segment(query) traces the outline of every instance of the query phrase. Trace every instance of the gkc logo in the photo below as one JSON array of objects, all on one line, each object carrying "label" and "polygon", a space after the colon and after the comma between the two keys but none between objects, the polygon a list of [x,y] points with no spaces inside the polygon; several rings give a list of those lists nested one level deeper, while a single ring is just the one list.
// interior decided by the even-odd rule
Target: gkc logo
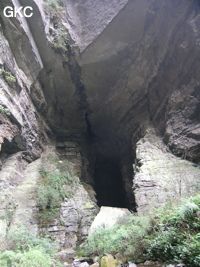
[{"label": "gkc logo", "polygon": [[17,15],[17,14],[21,17],[31,17],[33,14],[33,8],[29,6],[24,7],[22,6],[18,7],[18,8],[16,7],[6,6],[3,11],[4,16],[7,17],[16,17]]}]

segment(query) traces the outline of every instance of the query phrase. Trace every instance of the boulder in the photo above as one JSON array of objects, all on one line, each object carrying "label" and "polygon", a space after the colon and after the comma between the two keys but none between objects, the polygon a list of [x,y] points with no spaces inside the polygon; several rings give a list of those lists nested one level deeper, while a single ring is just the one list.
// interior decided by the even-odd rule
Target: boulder
[{"label": "boulder", "polygon": [[100,267],[116,267],[120,266],[120,264],[118,260],[113,258],[112,256],[108,255],[107,256],[103,256],[100,261]]},{"label": "boulder", "polygon": [[129,210],[125,208],[121,208],[111,207],[102,206],[99,213],[98,213],[93,222],[88,233],[91,234],[96,230],[100,228],[108,228],[120,222],[120,220],[121,220],[131,214]]}]

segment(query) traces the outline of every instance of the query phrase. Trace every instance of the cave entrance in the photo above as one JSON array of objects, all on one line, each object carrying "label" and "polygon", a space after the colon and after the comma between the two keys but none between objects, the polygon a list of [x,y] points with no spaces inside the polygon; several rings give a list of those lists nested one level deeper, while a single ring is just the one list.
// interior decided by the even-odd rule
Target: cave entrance
[{"label": "cave entrance", "polygon": [[109,206],[114,207],[127,208],[126,201],[126,196],[123,184],[122,175],[120,168],[119,160],[114,158],[108,158],[98,155],[96,158],[94,169],[94,175],[95,189],[97,196],[97,202],[98,206]]}]

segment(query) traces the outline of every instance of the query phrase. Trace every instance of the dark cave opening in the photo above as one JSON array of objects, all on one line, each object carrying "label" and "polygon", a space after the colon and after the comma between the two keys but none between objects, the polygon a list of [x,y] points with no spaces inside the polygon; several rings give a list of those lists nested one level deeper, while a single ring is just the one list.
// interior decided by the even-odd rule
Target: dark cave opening
[{"label": "dark cave opening", "polygon": [[90,167],[85,169],[91,170],[85,175],[82,177],[91,177],[90,181],[96,193],[96,199],[99,207],[106,206],[122,208],[126,208],[133,212],[137,212],[137,205],[135,200],[135,196],[133,188],[133,166],[134,158],[131,151],[129,142],[123,134],[117,135],[113,129],[109,120],[103,118],[101,123],[97,123],[93,113],[92,121],[88,113],[85,113],[86,130],[85,149]]},{"label": "dark cave opening", "polygon": [[98,206],[109,206],[114,207],[127,208],[126,198],[126,194],[124,188],[122,177],[122,175],[120,167],[119,160],[114,158],[107,158],[100,155],[99,154],[96,158],[94,169],[94,179],[97,202]]}]

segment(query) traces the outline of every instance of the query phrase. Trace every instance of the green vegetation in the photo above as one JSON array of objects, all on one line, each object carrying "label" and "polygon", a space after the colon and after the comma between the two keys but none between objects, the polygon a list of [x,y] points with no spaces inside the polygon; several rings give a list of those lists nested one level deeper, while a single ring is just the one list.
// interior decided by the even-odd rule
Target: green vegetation
[{"label": "green vegetation", "polygon": [[29,266],[32,267],[41,267],[60,266],[60,263],[54,260],[53,256],[55,252],[52,244],[48,238],[42,238],[38,237],[29,231],[24,228],[22,228],[17,231],[13,231],[9,233],[6,237],[1,237],[0,256],[0,266],[11,267],[9,266],[18,267],[16,266],[23,267]]},{"label": "green vegetation", "polygon": [[40,171],[41,179],[38,191],[38,195],[37,199],[39,204],[41,208],[40,217],[46,220],[47,220],[57,215],[57,208],[60,204],[66,197],[70,197],[72,192],[71,188],[75,185],[76,182],[74,177],[71,171],[70,170],[66,171],[62,171],[58,170],[50,171],[43,169],[41,170]]},{"label": "green vegetation", "polygon": [[15,83],[16,82],[16,78],[9,72],[4,71],[2,72],[4,79],[7,81],[5,82],[11,83]]},{"label": "green vegetation", "polygon": [[48,13],[52,19],[54,17],[59,17],[59,16],[63,9],[62,4],[62,0],[45,0],[44,3],[44,8],[47,14]]},{"label": "green vegetation", "polygon": [[54,35],[55,35],[53,42],[53,45],[56,50],[60,51],[64,59],[67,61],[68,59],[67,55],[68,51],[68,34],[66,30],[63,26],[60,26],[57,30]]},{"label": "green vegetation", "polygon": [[50,29],[50,33],[53,38],[52,43],[54,49],[62,55],[65,61],[68,61],[68,47],[69,37],[67,29],[63,25],[60,17],[63,9],[62,2],[62,0],[45,0],[44,5],[45,12],[50,16],[50,20],[54,26]]},{"label": "green vegetation", "polygon": [[146,260],[157,261],[164,264],[172,264],[183,263],[187,266],[191,266],[195,267],[199,266],[200,258],[200,195],[192,198],[178,208],[172,206],[170,210],[162,209],[154,213],[154,215],[149,217],[150,218],[133,215],[128,218],[124,222],[107,229],[99,229],[89,237],[86,243],[79,249],[79,253],[86,256],[103,255],[109,253],[114,255],[119,252],[123,256],[125,260],[130,259],[136,262],[144,261]]},{"label": "green vegetation", "polygon": [[10,113],[9,109],[8,109],[4,107],[0,104],[0,113],[4,114],[8,116],[10,115]]},{"label": "green vegetation", "polygon": [[150,223],[145,218],[141,218],[135,215],[132,215],[124,221],[119,223],[119,224],[112,227],[106,229],[102,228],[95,231],[92,235],[88,237],[87,243],[79,249],[79,253],[86,256],[97,255],[102,256],[106,254],[115,254],[119,252],[121,254],[127,259],[136,260],[140,260],[140,261],[144,260],[144,252],[146,251],[147,241],[145,237],[147,233],[150,229]]},{"label": "green vegetation", "polygon": [[160,228],[151,239],[149,243],[148,253],[147,255],[149,259],[153,260],[157,260],[168,264],[173,263],[177,263],[182,262],[187,266],[191,266],[195,267],[199,266],[200,258],[200,233],[199,235],[200,227],[200,195],[196,196],[183,205],[175,212],[166,218],[162,223]]}]

